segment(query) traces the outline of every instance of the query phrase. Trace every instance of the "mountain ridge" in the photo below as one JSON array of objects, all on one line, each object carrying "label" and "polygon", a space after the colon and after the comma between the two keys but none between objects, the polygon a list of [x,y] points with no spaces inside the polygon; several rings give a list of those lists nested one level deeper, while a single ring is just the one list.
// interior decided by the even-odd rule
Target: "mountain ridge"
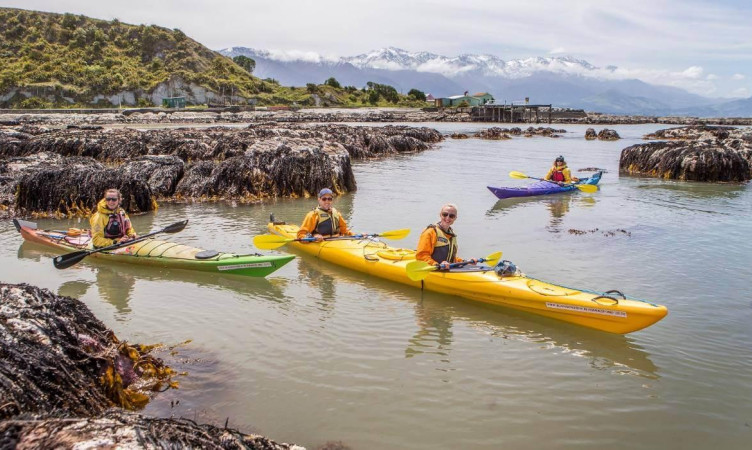
[{"label": "mountain ridge", "polygon": [[460,94],[466,91],[476,92],[483,91],[490,92],[498,102],[524,101],[526,97],[530,102],[616,114],[681,115],[707,117],[752,116],[752,99],[716,99],[704,97],[676,87],[652,84],[636,79],[615,79],[606,77],[619,69],[615,66],[597,67],[584,60],[570,56],[550,57],[534,57],[506,61],[494,55],[482,54],[465,54],[454,57],[448,57],[425,51],[411,52],[394,47],[388,47],[348,57],[329,58],[313,53],[299,53],[305,57],[238,46],[222,49],[217,52],[229,56],[245,55],[257,60],[256,73],[279,80],[283,84],[300,85],[333,77],[345,84],[362,87],[368,80],[391,85],[402,93],[414,88],[438,97]]}]

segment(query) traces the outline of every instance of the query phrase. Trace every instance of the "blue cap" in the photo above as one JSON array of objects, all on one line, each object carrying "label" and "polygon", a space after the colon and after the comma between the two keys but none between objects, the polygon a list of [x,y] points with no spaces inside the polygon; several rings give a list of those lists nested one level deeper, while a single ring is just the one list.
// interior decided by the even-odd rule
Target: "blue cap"
[{"label": "blue cap", "polygon": [[331,189],[325,188],[319,192],[318,197],[319,198],[323,197],[326,193],[327,194],[333,195],[333,191]]}]

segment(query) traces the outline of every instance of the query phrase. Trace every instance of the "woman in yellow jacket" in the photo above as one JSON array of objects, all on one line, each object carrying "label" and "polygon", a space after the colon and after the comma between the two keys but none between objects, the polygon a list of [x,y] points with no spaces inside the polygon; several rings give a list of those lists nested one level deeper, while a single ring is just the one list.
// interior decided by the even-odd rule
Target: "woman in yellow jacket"
[{"label": "woman in yellow jacket", "polygon": [[[437,266],[441,269],[449,269],[451,263],[463,262],[463,260],[457,256],[457,237],[451,227],[457,218],[457,207],[453,204],[445,204],[441,209],[439,215],[439,222],[428,226],[422,233],[419,240],[416,252],[416,259]],[[473,265],[477,263],[477,259],[472,259],[467,262]]]},{"label": "woman in yellow jacket", "polygon": [[92,237],[92,241],[95,248],[105,247],[119,243],[127,242],[138,237],[125,210],[120,207],[121,197],[119,190],[115,189],[109,189],[105,192],[105,196],[97,205],[97,212],[92,215],[90,222]]},{"label": "woman in yellow jacket", "polygon": [[552,167],[548,172],[544,178],[545,180],[552,181],[558,184],[570,184],[579,181],[579,179],[575,177],[573,178],[566,164],[564,157],[560,155],[556,159]]},{"label": "woman in yellow jacket", "polygon": [[353,233],[348,230],[346,222],[340,213],[332,206],[333,198],[333,191],[327,188],[323,188],[318,195],[318,206],[312,211],[307,214],[297,234],[297,238],[313,237],[316,242],[321,242],[326,237],[352,235]]}]

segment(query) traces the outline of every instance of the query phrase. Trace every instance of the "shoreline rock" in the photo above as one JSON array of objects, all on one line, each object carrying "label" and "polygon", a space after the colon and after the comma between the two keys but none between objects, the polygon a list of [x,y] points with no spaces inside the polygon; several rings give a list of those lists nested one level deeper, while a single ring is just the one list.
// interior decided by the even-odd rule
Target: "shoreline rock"
[{"label": "shoreline rock", "polygon": [[727,127],[714,127],[703,125],[660,130],[644,137],[648,139],[669,139],[665,141],[659,141],[633,145],[622,150],[619,165],[620,171],[632,175],[645,175],[655,177],[688,181],[723,182],[745,182],[752,179],[752,130]]},{"label": "shoreline rock", "polygon": [[586,140],[596,140],[594,139],[609,141],[617,140],[621,139],[618,133],[614,130],[606,128],[597,133],[594,128],[588,128],[585,132],[585,136],[584,136]]},{"label": "shoreline rock", "polygon": [[146,393],[160,391],[160,386],[176,387],[171,369],[149,354],[153,346],[131,345],[118,341],[113,332],[105,327],[82,302],[72,298],[58,296],[47,290],[24,284],[17,285],[0,283],[0,399],[0,448],[52,448],[76,446],[135,448],[172,446],[217,448],[303,449],[299,446],[277,443],[261,436],[245,434],[237,430],[197,424],[187,419],[155,418],[129,412],[113,406],[141,409],[150,398]]}]

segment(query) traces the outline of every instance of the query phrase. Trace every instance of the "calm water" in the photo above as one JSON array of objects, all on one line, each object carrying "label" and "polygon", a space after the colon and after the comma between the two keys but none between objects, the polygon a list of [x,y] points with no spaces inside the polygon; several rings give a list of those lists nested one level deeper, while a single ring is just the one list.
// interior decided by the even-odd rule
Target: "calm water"
[{"label": "calm water", "polygon": [[[356,230],[370,232],[410,227],[414,232],[398,246],[415,246],[421,228],[434,221],[444,201],[459,204],[460,256],[477,258],[499,250],[529,275],[569,286],[602,290],[613,289],[669,306],[669,316],[651,328],[626,336],[612,335],[522,313],[413,289],[360,274],[304,255],[266,279],[247,279],[85,262],[61,272],[54,269],[46,249],[23,243],[10,222],[0,224],[0,263],[3,282],[27,282],[82,299],[120,338],[135,342],[176,344],[188,340],[169,361],[189,374],[181,379],[181,389],[160,394],[144,412],[224,424],[313,448],[327,441],[341,441],[355,449],[516,448],[746,448],[752,438],[752,297],[748,283],[752,276],[752,188],[746,185],[710,185],[618,176],[620,149],[639,141],[642,135],[665,126],[613,126],[624,139],[617,142],[586,142],[583,126],[567,126],[564,138],[515,138],[509,141],[448,140],[432,151],[354,164],[359,190],[335,201]],[[249,253],[253,236],[264,232],[270,212],[280,220],[299,222],[315,200],[283,200],[255,206],[218,204],[164,205],[157,213],[132,218],[141,233],[189,217],[189,226],[174,238],[194,246]],[[606,169],[598,194],[577,193],[536,199],[497,201],[485,185],[525,185],[506,176],[511,169],[541,177],[557,154],[565,154],[572,171],[589,166]],[[474,124],[427,124],[444,132],[482,129]],[[78,221],[41,220],[43,227],[82,226]]]}]

